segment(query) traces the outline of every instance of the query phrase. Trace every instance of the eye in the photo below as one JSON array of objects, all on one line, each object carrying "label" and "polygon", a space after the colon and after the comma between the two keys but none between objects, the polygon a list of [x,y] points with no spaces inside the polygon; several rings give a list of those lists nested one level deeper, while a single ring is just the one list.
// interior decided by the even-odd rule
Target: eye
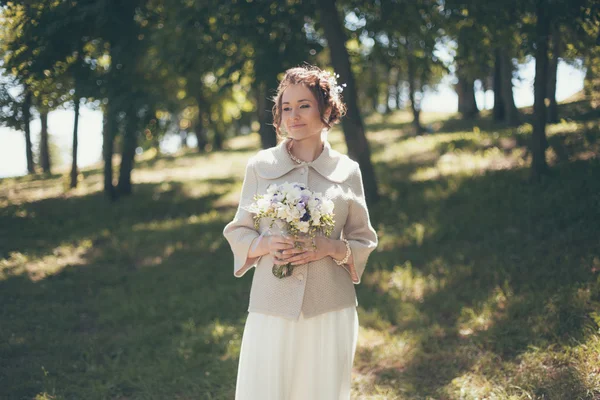
[{"label": "eye", "polygon": [[303,105],[299,108],[310,108],[310,106],[308,105]]},{"label": "eye", "polygon": [[288,111],[291,109],[288,107],[284,108],[283,107],[283,111]]}]

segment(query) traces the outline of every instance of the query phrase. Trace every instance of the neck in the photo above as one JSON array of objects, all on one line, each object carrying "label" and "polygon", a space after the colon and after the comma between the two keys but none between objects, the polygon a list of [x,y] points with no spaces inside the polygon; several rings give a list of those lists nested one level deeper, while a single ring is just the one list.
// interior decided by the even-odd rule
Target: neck
[{"label": "neck", "polygon": [[314,138],[309,138],[301,140],[297,140],[290,138],[288,143],[286,144],[290,150],[291,153],[297,158],[303,161],[310,162],[314,161],[321,153],[324,147],[324,139],[319,135],[315,135]]}]

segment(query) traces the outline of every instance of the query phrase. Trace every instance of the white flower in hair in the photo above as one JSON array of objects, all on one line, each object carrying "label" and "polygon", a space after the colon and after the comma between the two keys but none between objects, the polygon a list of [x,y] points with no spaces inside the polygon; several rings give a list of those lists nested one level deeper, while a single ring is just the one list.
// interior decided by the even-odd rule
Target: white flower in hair
[{"label": "white flower in hair", "polygon": [[333,92],[339,94],[344,90],[342,89],[348,85],[345,83],[338,85],[337,80],[340,76],[339,74],[330,72],[331,71],[326,71],[326,74],[329,75],[328,80],[332,89]]}]

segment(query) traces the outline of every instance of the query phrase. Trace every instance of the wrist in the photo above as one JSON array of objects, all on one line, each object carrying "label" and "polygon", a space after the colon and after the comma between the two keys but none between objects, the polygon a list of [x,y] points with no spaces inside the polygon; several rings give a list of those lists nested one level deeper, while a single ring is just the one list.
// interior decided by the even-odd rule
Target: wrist
[{"label": "wrist", "polygon": [[344,258],[346,252],[346,248],[345,243],[341,240],[329,239],[330,243],[330,250],[329,255],[334,259],[340,260]]}]

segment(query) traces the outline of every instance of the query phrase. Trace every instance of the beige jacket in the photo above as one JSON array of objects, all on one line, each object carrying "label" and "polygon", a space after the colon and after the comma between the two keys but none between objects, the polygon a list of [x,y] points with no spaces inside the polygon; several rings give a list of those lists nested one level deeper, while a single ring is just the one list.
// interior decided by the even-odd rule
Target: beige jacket
[{"label": "beige jacket", "polygon": [[[324,149],[317,159],[311,162],[298,164],[291,160],[285,146],[286,140],[274,147],[260,151],[248,161],[245,174],[240,202],[234,220],[225,226],[223,233],[232,248],[234,259],[234,276],[240,277],[255,266],[248,311],[280,316],[290,319],[298,319],[301,313],[308,318],[327,312],[358,305],[354,285],[359,283],[370,253],[376,248],[378,241],[376,233],[371,225],[365,199],[361,173],[358,163],[331,148],[326,140]],[[349,241],[352,255],[349,263],[353,263],[356,274],[353,281],[349,265],[339,266],[329,256],[317,261],[302,265],[296,265],[292,276],[279,279],[272,274],[273,259],[270,254],[255,258],[246,257],[252,241],[268,228],[269,221],[261,221],[259,231],[255,229],[253,215],[244,208],[252,203],[255,194],[264,194],[271,183],[280,184],[286,182],[302,182],[310,191],[322,193],[334,202],[335,226],[330,238],[335,239],[345,238]]]}]

